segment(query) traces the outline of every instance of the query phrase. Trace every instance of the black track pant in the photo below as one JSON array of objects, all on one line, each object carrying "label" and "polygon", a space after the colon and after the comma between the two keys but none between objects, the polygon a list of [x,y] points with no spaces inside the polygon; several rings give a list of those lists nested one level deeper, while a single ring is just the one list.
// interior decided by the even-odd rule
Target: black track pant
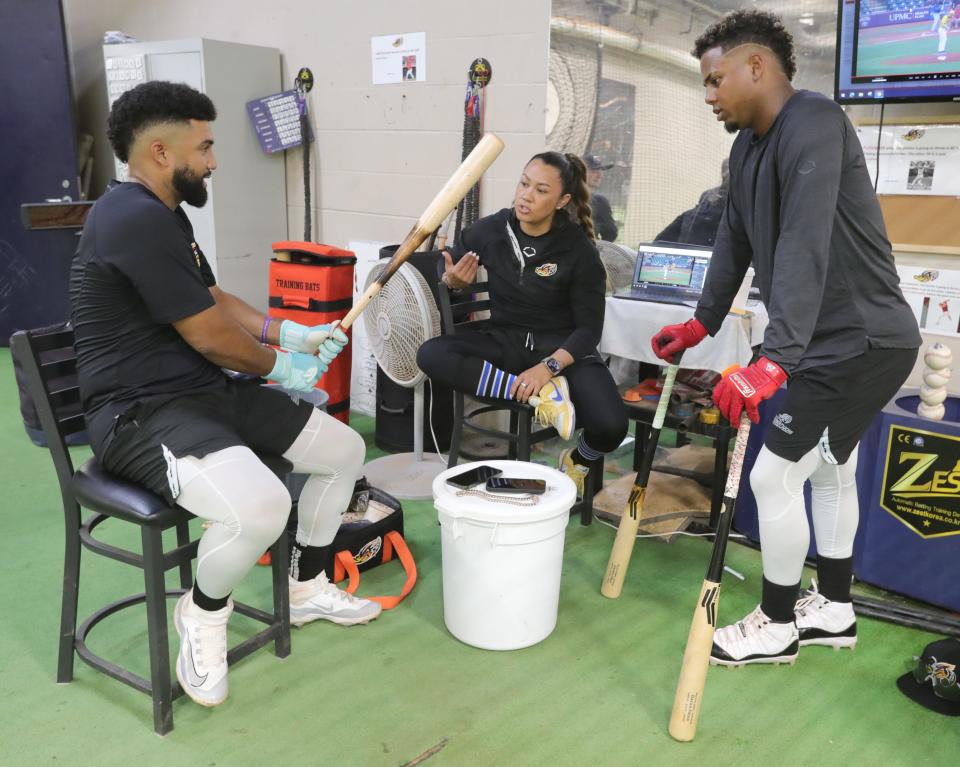
[{"label": "black track pant", "polygon": [[[475,396],[484,361],[512,374],[519,374],[556,350],[560,344],[538,342],[532,351],[524,346],[525,333],[491,328],[490,332],[472,332],[438,337],[425,342],[418,351],[417,363],[431,380],[467,394]],[[611,375],[598,354],[594,353],[565,368],[562,374],[567,378],[576,414],[576,426],[584,430],[583,439],[589,447],[599,452],[608,453],[617,448],[627,433],[628,425],[627,412]]]}]

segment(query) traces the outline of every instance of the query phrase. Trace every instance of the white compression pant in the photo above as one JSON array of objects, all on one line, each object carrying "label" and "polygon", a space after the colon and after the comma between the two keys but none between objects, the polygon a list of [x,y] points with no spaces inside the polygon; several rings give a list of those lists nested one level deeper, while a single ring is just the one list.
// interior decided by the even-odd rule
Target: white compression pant
[{"label": "white compression pant", "polygon": [[[195,578],[201,591],[212,598],[221,598],[229,594],[260,557],[277,539],[285,529],[291,509],[291,498],[285,485],[246,446],[235,446],[206,455],[202,460],[189,456],[177,459],[180,488],[177,504],[199,517],[214,522],[201,537]],[[296,473],[309,474],[299,500],[297,542],[313,546],[323,546],[332,542],[352,496],[355,480],[360,476],[365,455],[365,442],[354,430],[319,410],[314,410],[305,426],[283,457],[292,462]]]},{"label": "white compression pant", "polygon": [[757,503],[763,570],[766,579],[778,585],[791,586],[799,582],[809,545],[809,530],[803,494],[804,482],[809,479],[811,486],[811,509],[818,554],[825,557],[843,559],[852,556],[854,540],[859,520],[859,505],[855,480],[858,452],[857,445],[846,462],[840,465],[826,461],[818,445],[795,462],[777,456],[764,445],[750,474],[750,483]]}]

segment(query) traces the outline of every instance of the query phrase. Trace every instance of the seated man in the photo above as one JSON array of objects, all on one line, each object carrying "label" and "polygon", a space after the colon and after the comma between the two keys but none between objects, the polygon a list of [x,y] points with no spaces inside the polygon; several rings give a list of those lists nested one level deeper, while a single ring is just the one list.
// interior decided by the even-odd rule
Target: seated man
[{"label": "seated man", "polygon": [[202,206],[207,200],[206,180],[217,167],[210,124],[217,112],[208,97],[183,84],[150,81],[127,92],[116,100],[109,117],[108,137],[119,160],[129,163],[129,182],[116,185],[97,202],[87,218],[71,270],[70,288],[82,403],[94,452],[108,471],[145,487],[212,523],[200,540],[194,588],[176,604],[175,621],[181,644],[175,671],[184,691],[201,705],[216,706],[227,696],[226,625],[233,608],[230,593],[263,553],[285,530],[292,502],[284,483],[260,461],[254,451],[283,456],[308,478],[299,501],[299,522],[290,570],[291,621],[297,626],[320,618],[344,625],[369,622],[381,612],[378,604],[352,597],[331,584],[321,568],[364,461],[365,443],[352,429],[304,402],[296,404],[283,392],[229,378],[221,368],[267,377],[292,390],[309,391],[348,341],[346,335],[330,326],[305,327],[289,321],[275,322],[218,286],[180,203]]},{"label": "seated man", "polygon": [[709,246],[714,244],[721,219],[726,203],[729,179],[728,160],[724,158],[721,168],[721,185],[707,190],[701,194],[696,206],[680,214],[663,230],[654,239],[659,241]]},{"label": "seated man", "polygon": [[603,172],[613,167],[613,163],[604,163],[597,154],[588,154],[583,159],[586,169],[586,175],[585,180],[590,193],[589,204],[591,208],[596,238],[611,242],[616,240],[619,230],[613,215],[611,205],[607,197],[597,192],[602,182]]}]

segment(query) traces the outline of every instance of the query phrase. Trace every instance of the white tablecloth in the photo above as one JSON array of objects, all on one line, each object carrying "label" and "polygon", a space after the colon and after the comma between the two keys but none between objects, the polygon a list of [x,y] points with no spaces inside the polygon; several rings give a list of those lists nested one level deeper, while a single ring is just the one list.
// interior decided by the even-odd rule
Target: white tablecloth
[{"label": "white tablecloth", "polygon": [[[693,317],[695,307],[607,297],[603,333],[599,349],[602,353],[660,365],[664,363],[653,354],[650,344],[651,337],[665,325],[685,322]],[[728,315],[716,337],[707,337],[698,345],[686,351],[682,359],[682,367],[720,371],[733,364],[748,365],[752,355],[751,347],[760,344],[767,324],[767,315],[762,302],[748,304],[749,315]]]}]

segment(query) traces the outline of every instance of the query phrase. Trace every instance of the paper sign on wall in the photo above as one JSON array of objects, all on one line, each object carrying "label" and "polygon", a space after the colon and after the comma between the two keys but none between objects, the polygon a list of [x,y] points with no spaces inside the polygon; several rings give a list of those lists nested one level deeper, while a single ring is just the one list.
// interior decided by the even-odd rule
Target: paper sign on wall
[{"label": "paper sign on wall", "polygon": [[372,84],[389,84],[407,82],[424,82],[426,78],[426,34],[422,32],[372,37],[371,41],[372,63]]},{"label": "paper sign on wall", "polygon": [[906,300],[913,310],[921,329],[930,332],[953,335],[960,335],[960,271],[941,269],[926,269],[921,267],[898,265],[896,269],[900,277],[900,287]]},{"label": "paper sign on wall", "polygon": [[[878,194],[960,196],[960,125],[936,125],[914,126],[893,125],[884,127],[880,142]],[[878,128],[874,126],[863,126],[856,129],[864,151],[871,182],[875,180],[878,137]]]}]

